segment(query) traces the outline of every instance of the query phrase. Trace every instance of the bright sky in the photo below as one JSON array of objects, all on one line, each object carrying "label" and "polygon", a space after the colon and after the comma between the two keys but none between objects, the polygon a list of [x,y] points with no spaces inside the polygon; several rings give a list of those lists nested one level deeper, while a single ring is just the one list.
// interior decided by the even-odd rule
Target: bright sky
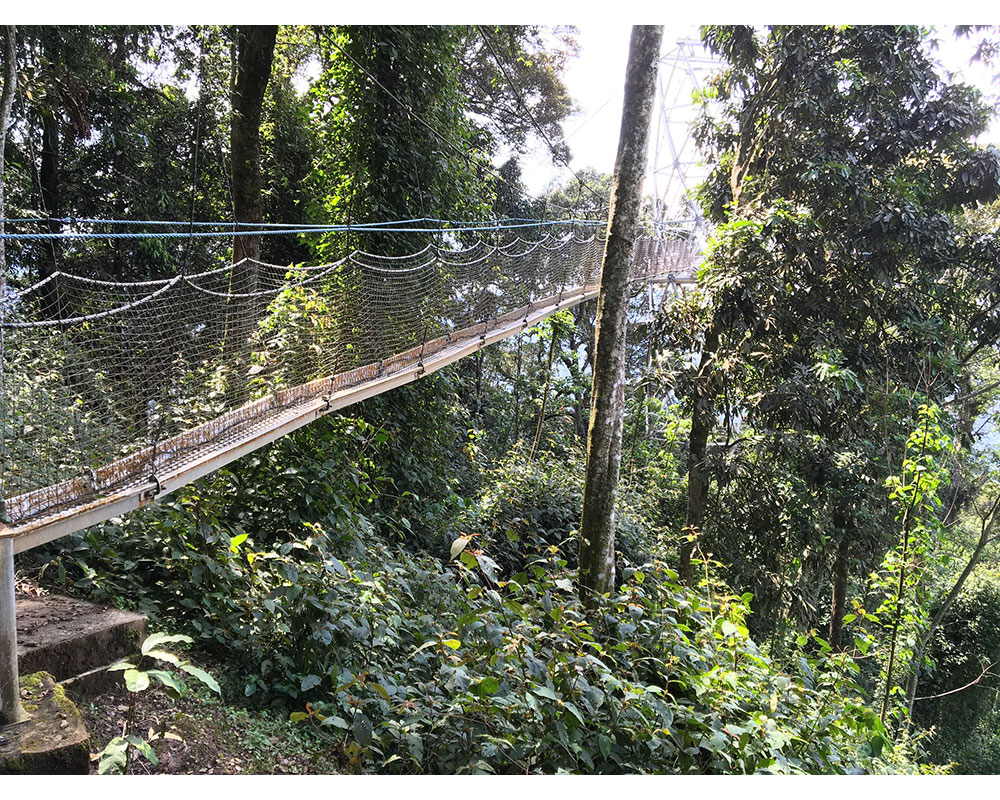
[{"label": "bright sky", "polygon": [[[607,172],[612,172],[616,152],[622,107],[622,94],[631,25],[622,23],[588,22],[579,26],[580,55],[567,70],[566,82],[581,111],[565,125],[572,156],[571,165],[576,170],[589,166]],[[954,39],[952,25],[938,27],[940,47],[936,55],[944,68],[963,75],[965,80],[981,88],[988,95],[997,93],[990,72],[980,64],[968,65],[975,46],[971,39]],[[529,192],[534,195],[543,192],[550,180],[563,181],[570,175],[566,169],[552,167],[545,151],[540,147],[523,159],[523,176]],[[663,51],[667,51],[679,39],[697,39],[697,25],[671,26],[665,27]],[[983,139],[987,142],[1000,142],[1000,120],[994,120],[993,127]],[[652,142],[650,161],[656,146]],[[646,192],[653,191],[647,180]]]}]

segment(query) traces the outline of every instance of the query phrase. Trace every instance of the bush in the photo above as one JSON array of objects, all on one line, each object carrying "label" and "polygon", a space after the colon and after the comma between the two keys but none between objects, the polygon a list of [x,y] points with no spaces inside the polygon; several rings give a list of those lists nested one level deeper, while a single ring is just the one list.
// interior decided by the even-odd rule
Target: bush
[{"label": "bush", "polygon": [[377,620],[369,624],[384,634],[363,643],[365,654],[316,679],[312,703],[294,716],[327,732],[343,769],[402,772],[555,772],[836,773],[870,771],[888,743],[876,716],[863,703],[853,676],[858,667],[845,655],[811,657],[799,652],[785,671],[759,653],[743,625],[747,599],[724,594],[710,598],[678,586],[675,574],[659,562],[628,570],[621,591],[596,616],[585,613],[577,598],[570,573],[554,547],[548,558],[533,562],[525,572],[495,584],[478,569],[482,553],[465,551],[451,566],[453,589],[439,593],[430,625],[398,599],[404,586],[387,572],[377,581],[361,581]]},{"label": "bush", "polygon": [[[533,559],[545,554],[551,546],[560,546],[570,568],[576,567],[577,552],[576,537],[581,520],[584,463],[580,455],[556,457],[541,451],[533,460],[519,448],[514,448],[508,457],[485,474],[482,491],[457,522],[445,528],[445,535],[454,534],[441,543],[440,555],[447,556],[447,550],[455,536],[474,536],[498,563],[506,575],[520,571]],[[644,505],[645,497],[637,492],[621,497],[616,518],[616,543],[621,567],[626,561],[637,562],[649,557],[651,551],[650,530],[653,524],[648,502]]]},{"label": "bush", "polygon": [[[484,552],[470,544],[450,564],[400,551],[369,535],[359,539],[349,559],[334,555],[345,543],[319,523],[302,522],[302,537],[262,552],[252,538],[210,542],[200,532],[174,524],[162,534],[169,539],[158,580],[144,588],[160,617],[173,616],[203,640],[217,643],[231,669],[227,691],[285,700],[331,740],[331,770],[415,772],[842,772],[871,770],[886,741],[875,716],[865,707],[853,678],[856,667],[845,655],[813,657],[801,653],[784,666],[762,656],[745,632],[746,600],[712,587],[704,594],[679,587],[674,573],[658,562],[624,570],[621,590],[598,615],[587,615],[575,595],[573,576],[557,546],[506,581],[494,572]],[[130,541],[125,535],[90,555],[108,554]],[[104,565],[90,577],[91,586],[100,586]]]},{"label": "bush", "polygon": [[[638,503],[626,496],[620,518],[619,588],[599,613],[586,612],[576,597],[573,566],[580,500],[580,466],[514,455],[491,473],[479,498],[454,517],[440,511],[436,525],[456,532],[456,541],[434,545],[441,557],[401,548],[394,533],[408,526],[391,519],[383,493],[395,486],[376,463],[387,438],[380,427],[345,418],[317,425],[184,490],[156,508],[75,536],[46,567],[46,577],[100,598],[133,603],[164,627],[186,631],[220,655],[228,670],[217,670],[227,692],[284,706],[330,741],[330,770],[442,773],[475,772],[846,772],[917,769],[905,749],[893,750],[855,680],[856,664],[804,639],[793,656],[779,663],[762,655],[747,633],[748,601],[706,581],[698,591],[678,586],[675,574],[656,558],[632,561],[656,543]],[[355,457],[326,457],[334,447]]]},{"label": "bush", "polygon": [[997,774],[1000,770],[1000,710],[997,706],[997,692],[1000,681],[989,667],[1000,661],[1000,568],[982,565],[973,572],[949,611],[946,621],[935,634],[931,656],[935,666],[933,673],[921,682],[918,695],[928,697],[952,691],[979,680],[964,690],[931,700],[915,702],[915,720],[921,726],[936,729],[928,744],[930,759],[945,763],[956,761],[956,772],[977,774]]}]

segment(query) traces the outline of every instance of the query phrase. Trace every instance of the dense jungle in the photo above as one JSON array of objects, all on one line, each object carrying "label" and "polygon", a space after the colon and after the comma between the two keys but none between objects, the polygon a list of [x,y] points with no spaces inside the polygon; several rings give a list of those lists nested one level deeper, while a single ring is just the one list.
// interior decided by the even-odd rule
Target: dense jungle
[{"label": "dense jungle", "polygon": [[[192,745],[182,772],[721,774],[1000,773],[1000,235],[1000,153],[987,138],[999,99],[946,73],[935,56],[935,41],[957,39],[1000,76],[1000,28],[703,26],[701,40],[721,65],[692,97],[699,114],[691,132],[709,177],[691,192],[705,227],[692,284],[679,288],[630,284],[620,414],[609,560],[595,584],[580,531],[585,497],[595,490],[587,464],[598,386],[598,299],[565,309],[434,374],[326,416],[139,510],[18,555],[17,578],[24,591],[62,593],[145,614],[160,637],[145,668],[125,672],[127,706],[91,704],[86,713],[100,771],[167,772],[176,735]],[[620,176],[569,166],[578,107],[563,78],[579,50],[573,26],[240,26],[5,26],[4,101],[8,106],[1,203],[7,232],[95,230],[78,220],[203,221],[303,226],[398,220],[609,220]],[[16,292],[60,270],[100,281],[156,281],[253,258],[279,265],[331,262],[358,248],[390,257],[419,252],[438,234],[362,229],[245,237],[6,240],[6,288]],[[323,309],[275,301],[258,324],[270,336],[280,315],[283,349],[320,325]],[[59,356],[56,340],[11,348],[4,358],[43,389]],[[529,152],[540,150],[559,177],[535,197],[524,184]],[[19,421],[4,414],[0,458],[15,463]],[[635,227],[656,231],[649,185]],[[147,711],[163,721],[162,735],[146,737]]]}]

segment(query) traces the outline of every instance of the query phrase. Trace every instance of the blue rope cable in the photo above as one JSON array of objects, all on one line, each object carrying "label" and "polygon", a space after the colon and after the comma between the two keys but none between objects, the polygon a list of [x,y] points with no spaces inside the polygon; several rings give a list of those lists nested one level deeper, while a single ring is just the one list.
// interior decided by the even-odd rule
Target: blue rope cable
[{"label": "blue rope cable", "polygon": [[[3,219],[7,223],[24,223],[31,222],[42,223],[52,221],[64,224],[89,224],[135,226],[163,226],[188,227],[192,225],[199,227],[231,227],[276,228],[328,228],[333,226],[328,224],[310,223],[268,223],[264,222],[254,223],[226,221],[219,222],[201,221],[126,220],[120,219],[66,217],[58,218]],[[401,224],[415,224],[425,222],[439,222],[428,218],[415,218],[415,219],[373,223],[360,223],[349,227],[355,228],[368,227],[377,227]]]},{"label": "blue rope cable", "polygon": [[[311,234],[333,232],[357,232],[371,229],[356,226],[339,225],[333,226],[306,228],[291,228],[259,230],[181,232],[148,232],[28,233],[0,234],[0,240],[23,241],[51,240],[72,241],[130,239],[163,239],[196,237],[201,238],[228,238],[236,236],[299,234]],[[561,220],[552,222],[465,226],[429,228],[387,228],[375,229],[385,233],[489,232],[503,230],[546,227],[569,224],[604,226],[604,222],[581,220]]]},{"label": "blue rope cable", "polygon": [[[410,219],[363,223],[337,224],[307,223],[257,223],[222,221],[218,222],[206,221],[193,221],[134,220],[72,217],[52,218],[37,218],[0,219],[0,222],[12,224],[58,222],[64,224],[87,224],[145,226],[163,226],[188,227],[193,225],[200,227],[231,227],[275,228],[286,229],[290,228],[331,229],[340,227],[346,230],[355,230],[369,228],[383,229],[389,226],[434,223],[445,225],[485,225],[494,226],[494,220],[455,220],[423,217]],[[581,220],[569,219],[549,221],[529,218],[507,217],[499,222],[517,222],[546,224],[563,222],[567,224]]]}]

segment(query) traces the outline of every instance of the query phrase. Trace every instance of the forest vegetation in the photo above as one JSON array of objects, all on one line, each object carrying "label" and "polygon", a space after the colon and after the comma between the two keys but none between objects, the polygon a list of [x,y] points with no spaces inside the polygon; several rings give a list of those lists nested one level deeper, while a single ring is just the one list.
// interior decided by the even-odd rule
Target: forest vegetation
[{"label": "forest vegetation", "polygon": [[[625,381],[610,586],[580,596],[580,533],[594,387],[596,300],[571,308],[428,377],[323,418],[136,513],[90,528],[19,557],[18,568],[52,589],[147,613],[156,628],[193,638],[191,658],[210,660],[225,703],[254,713],[276,712],[300,726],[319,771],[334,773],[988,773],[1000,771],[1000,444],[995,434],[1000,393],[1000,151],[981,140],[997,108],[978,89],[954,80],[935,65],[933,37],[960,35],[979,43],[978,57],[999,73],[1000,30],[980,27],[936,32],[917,27],[705,26],[701,37],[724,65],[699,92],[695,138],[711,173],[696,195],[710,230],[694,288],[680,293],[634,286],[623,358]],[[78,219],[316,223],[410,219],[607,218],[613,176],[569,169],[541,198],[526,193],[520,161],[540,141],[556,166],[568,163],[567,123],[576,109],[563,77],[577,50],[574,29],[527,26],[281,26],[21,26],[13,35],[17,73],[3,158],[6,218],[38,217],[56,234]],[[255,257],[279,264],[335,260],[357,246],[387,255],[420,251],[430,237],[358,231],[264,237],[7,243],[7,284],[18,289],[58,269],[101,280],[151,280]],[[14,354],[44,368],[45,351]]]}]

